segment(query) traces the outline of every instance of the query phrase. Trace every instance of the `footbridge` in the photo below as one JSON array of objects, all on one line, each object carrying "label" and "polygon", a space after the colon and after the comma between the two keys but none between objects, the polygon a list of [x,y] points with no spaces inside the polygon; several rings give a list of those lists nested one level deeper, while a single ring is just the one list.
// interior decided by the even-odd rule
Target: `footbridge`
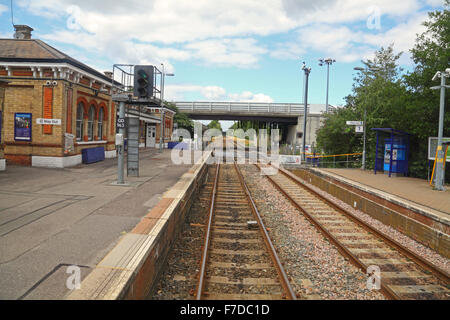
[{"label": "footbridge", "polygon": [[[303,117],[304,113],[304,104],[290,103],[272,103],[250,102],[237,102],[197,101],[191,102],[183,101],[174,102],[180,112],[186,113],[191,118],[197,120],[256,120],[265,122],[278,123],[297,124],[298,117]],[[325,104],[308,104],[308,116],[320,116],[325,109]]]},{"label": "footbridge", "polygon": [[[180,112],[185,113],[192,119],[197,120],[230,120],[234,121],[245,120],[255,120],[272,124],[283,124],[288,125],[286,141],[290,144],[300,146],[302,142],[301,135],[303,128],[304,104],[292,103],[273,103],[251,102],[232,102],[228,101],[224,102],[212,101],[178,101],[174,103]],[[308,145],[315,144],[316,138],[316,131],[321,126],[321,122],[326,108],[325,104],[309,104],[307,112],[306,143]]]}]

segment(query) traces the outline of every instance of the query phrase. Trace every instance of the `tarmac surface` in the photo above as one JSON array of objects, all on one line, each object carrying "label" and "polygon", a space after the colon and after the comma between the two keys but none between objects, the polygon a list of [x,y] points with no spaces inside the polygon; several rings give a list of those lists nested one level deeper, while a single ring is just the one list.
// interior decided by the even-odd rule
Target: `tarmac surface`
[{"label": "tarmac surface", "polygon": [[373,174],[373,171],[364,171],[357,169],[319,169],[321,170],[332,173],[370,187],[392,194],[409,201],[450,215],[450,186],[446,184],[446,191],[441,191],[433,190],[432,186],[429,185],[428,181],[421,179],[406,177],[389,177],[382,173]]},{"label": "tarmac surface", "polygon": [[69,291],[65,283],[72,274],[67,272],[69,266],[76,265],[80,267],[82,281],[102,258],[113,248],[123,234],[130,231],[152,207],[156,205],[163,193],[173,186],[184,173],[188,171],[191,165],[176,165],[172,163],[169,150],[165,150],[162,154],[153,149],[140,152],[140,177],[124,177],[129,186],[116,186],[112,183],[117,181],[117,159],[107,159],[101,162],[64,169],[53,169],[26,167],[8,165],[6,171],[0,173],[0,299],[62,299]]}]

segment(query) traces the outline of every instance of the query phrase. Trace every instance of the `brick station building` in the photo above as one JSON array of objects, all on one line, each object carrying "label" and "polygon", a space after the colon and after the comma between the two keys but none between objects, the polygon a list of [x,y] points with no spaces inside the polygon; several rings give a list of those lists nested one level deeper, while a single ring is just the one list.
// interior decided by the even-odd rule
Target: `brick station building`
[{"label": "brick station building", "polygon": [[[15,39],[0,39],[0,171],[6,158],[6,163],[47,167],[68,167],[82,163],[82,153],[84,149],[103,147],[106,158],[116,157],[115,139],[118,107],[111,99],[116,86],[122,86],[117,82],[113,84],[111,72],[101,73],[69,56],[40,40],[31,38],[32,28],[22,25],[15,25],[16,32]],[[160,134],[160,108],[153,106],[143,108],[137,113],[133,106],[127,106],[127,117],[140,117],[140,147],[158,147]],[[171,140],[174,112],[164,107],[164,144]]]},{"label": "brick station building", "polygon": [[1,132],[0,143],[3,155],[8,163],[50,167],[66,167],[81,163],[81,151],[86,148],[103,147],[107,158],[116,156],[115,147],[115,107],[111,100],[112,82],[110,77],[93,69],[39,40],[31,39],[31,28],[24,26],[16,26],[16,39],[0,39],[0,80],[7,81],[3,88],[1,116]]}]

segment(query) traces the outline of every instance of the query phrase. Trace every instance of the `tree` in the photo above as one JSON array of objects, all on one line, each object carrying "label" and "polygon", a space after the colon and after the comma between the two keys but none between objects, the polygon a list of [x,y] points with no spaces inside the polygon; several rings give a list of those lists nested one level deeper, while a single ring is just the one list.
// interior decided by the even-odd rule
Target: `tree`
[{"label": "tree", "polygon": [[[360,72],[355,79],[352,94],[346,97],[345,107],[333,114],[326,115],[324,125],[318,132],[317,145],[326,153],[343,153],[349,150],[353,152],[361,150],[354,133],[348,132],[343,123],[347,120],[362,120],[363,112],[367,109],[367,153],[368,167],[373,167],[374,161],[375,134],[369,128],[382,127],[390,127],[411,133],[411,152],[409,160],[409,172],[411,176],[427,178],[427,167],[428,137],[437,136],[439,116],[439,92],[429,88],[440,84],[431,80],[437,71],[443,71],[450,67],[450,0],[445,0],[444,9],[430,12],[427,20],[423,24],[427,28],[423,34],[417,35],[416,44],[410,51],[415,65],[414,71],[402,75],[402,69],[398,67],[398,60],[401,54],[394,54],[392,45],[385,49],[383,48],[376,52],[373,60],[363,61],[365,71]],[[444,122],[444,136],[450,136],[450,112],[446,112]],[[446,181],[450,181],[450,170],[446,170]],[[450,101],[450,95],[447,94],[446,104],[447,109]]]},{"label": "tree", "polygon": [[194,134],[194,123],[185,113],[181,113],[178,109],[175,104],[169,102],[168,104],[166,101],[166,107],[176,112],[175,116],[174,117],[174,123],[178,123],[178,128],[182,128],[188,130],[190,133],[192,138]]},{"label": "tree", "polygon": [[220,122],[217,120],[213,120],[206,126],[210,129],[217,129],[221,131],[222,133],[222,128]]},{"label": "tree", "polygon": [[[415,67],[413,72],[407,74],[404,79],[411,97],[411,104],[408,110],[408,116],[416,120],[410,130],[413,135],[412,148],[413,151],[410,163],[410,170],[413,175],[424,178],[427,176],[427,167],[428,137],[436,137],[438,133],[439,109],[440,98],[439,90],[432,90],[429,88],[440,84],[431,80],[437,71],[443,71],[450,66],[450,0],[446,0],[444,4],[444,10],[440,11],[433,11],[428,14],[428,20],[422,24],[427,27],[426,31],[417,37],[415,46],[411,51]],[[450,112],[445,112],[444,127],[444,136],[450,136]],[[446,107],[448,111],[450,96],[447,92]],[[447,170],[446,181],[450,181],[450,170]]]},{"label": "tree", "polygon": [[402,70],[397,66],[401,53],[395,55],[392,44],[386,48],[382,48],[376,52],[373,60],[362,61],[365,67],[355,78],[352,93],[346,97],[345,107],[325,116],[324,126],[318,132],[317,141],[318,148],[327,154],[341,154],[363,152],[363,143],[362,134],[355,133],[354,126],[346,126],[346,121],[364,120],[364,111],[367,111],[366,124],[366,164],[369,168],[374,166],[375,154],[376,135],[370,128],[389,127],[407,131],[408,124],[404,120],[406,89],[401,80],[400,74]]}]

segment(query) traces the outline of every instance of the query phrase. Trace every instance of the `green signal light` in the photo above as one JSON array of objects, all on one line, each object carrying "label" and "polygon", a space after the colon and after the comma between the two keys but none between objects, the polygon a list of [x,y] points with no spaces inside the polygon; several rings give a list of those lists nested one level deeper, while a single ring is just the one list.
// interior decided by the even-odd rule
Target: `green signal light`
[{"label": "green signal light", "polygon": [[148,77],[147,73],[143,70],[139,70],[138,73],[138,75],[142,77],[143,79],[147,80],[148,78]]},{"label": "green signal light", "polygon": [[153,83],[153,78],[154,78],[152,66],[134,66],[134,85],[133,92],[134,96],[141,98],[147,98],[152,95],[153,87],[152,89]]},{"label": "green signal light", "polygon": [[[148,74],[143,70],[139,70],[138,73],[139,77],[138,82],[141,87],[144,87],[148,85]],[[140,95],[145,95],[147,92],[147,90],[140,90],[138,91],[142,94]]]}]

